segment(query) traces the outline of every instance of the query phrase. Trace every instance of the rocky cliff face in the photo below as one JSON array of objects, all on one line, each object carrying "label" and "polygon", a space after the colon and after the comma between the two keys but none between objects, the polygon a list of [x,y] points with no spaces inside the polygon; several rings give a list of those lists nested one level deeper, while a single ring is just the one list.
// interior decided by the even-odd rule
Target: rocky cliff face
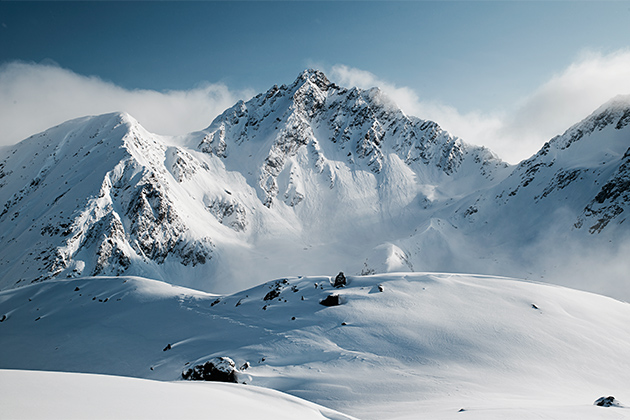
[{"label": "rocky cliff face", "polygon": [[305,171],[319,173],[326,187],[333,188],[344,172],[369,171],[379,184],[386,184],[392,160],[399,161],[421,178],[419,183],[442,185],[447,178],[474,177],[479,186],[485,185],[508,166],[486,149],[469,145],[445,132],[436,123],[407,116],[377,88],[366,90],[342,88],[329,81],[322,72],[307,69],[292,85],[273,88],[247,102],[240,102],[217,118],[204,133],[197,147],[201,151],[222,158],[229,168],[242,171],[246,167],[250,182],[257,190],[265,205],[269,208],[278,198],[290,206],[297,206],[306,196],[308,188],[303,181]]},{"label": "rocky cliff face", "polygon": [[135,120],[123,113],[74,120],[26,140],[14,148],[2,162],[3,182],[0,192],[5,200],[0,222],[3,227],[4,257],[0,263],[5,285],[36,282],[55,277],[73,277],[89,275],[119,275],[130,271],[140,273],[152,266],[159,265],[169,259],[184,265],[204,264],[211,258],[213,245],[209,238],[190,238],[190,231],[169,194],[170,173],[166,171],[163,163],[167,148],[161,141],[140,127]]}]

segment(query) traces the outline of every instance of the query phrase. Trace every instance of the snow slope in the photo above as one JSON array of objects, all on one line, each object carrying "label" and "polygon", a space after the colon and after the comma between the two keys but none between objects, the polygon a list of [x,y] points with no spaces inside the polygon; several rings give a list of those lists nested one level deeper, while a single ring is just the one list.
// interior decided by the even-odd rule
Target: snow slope
[{"label": "snow slope", "polygon": [[[0,368],[101,373],[171,381],[179,379],[183,369],[216,356],[232,357],[238,367],[248,361],[252,366],[244,371],[250,384],[272,388],[365,419],[417,418],[419,413],[429,418],[448,418],[464,407],[469,418],[482,418],[492,412],[519,419],[548,414],[549,418],[590,418],[629,417],[626,409],[591,407],[596,398],[611,394],[623,403],[630,401],[627,384],[630,377],[630,305],[606,297],[555,286],[495,277],[471,275],[403,273],[349,278],[346,288],[333,289],[330,276],[280,279],[229,296],[217,296],[134,277],[91,278],[45,282],[0,293],[0,335]],[[325,307],[318,302],[334,292],[341,296],[342,306]]]},{"label": "snow slope", "polygon": [[247,387],[223,383],[169,383],[129,378],[99,375],[11,370],[0,370],[0,404],[2,408],[2,418],[19,419],[165,419],[258,419],[351,420],[351,417],[300,399],[275,391],[251,386]]}]

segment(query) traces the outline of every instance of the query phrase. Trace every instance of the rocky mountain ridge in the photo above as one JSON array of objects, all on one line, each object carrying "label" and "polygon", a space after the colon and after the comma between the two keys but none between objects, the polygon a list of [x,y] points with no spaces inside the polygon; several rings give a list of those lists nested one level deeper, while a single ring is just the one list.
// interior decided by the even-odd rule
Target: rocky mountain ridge
[{"label": "rocky mountain ridge", "polygon": [[51,279],[92,275],[139,275],[209,291],[232,292],[275,277],[321,273],[331,269],[355,273],[425,270],[474,272],[529,277],[545,274],[546,267],[531,267],[543,242],[547,250],[549,236],[586,245],[609,242],[614,248],[628,236],[624,215],[629,206],[630,164],[630,98],[620,96],[542,147],[537,154],[515,166],[508,166],[487,149],[470,145],[442,130],[438,124],[406,115],[378,89],[347,89],[330,82],[322,72],[307,69],[291,85],[276,86],[246,102],[241,101],[216,118],[207,129],[175,138],[150,134],[126,113],[76,119],[34,136],[4,151],[0,161],[0,246],[0,289]]}]

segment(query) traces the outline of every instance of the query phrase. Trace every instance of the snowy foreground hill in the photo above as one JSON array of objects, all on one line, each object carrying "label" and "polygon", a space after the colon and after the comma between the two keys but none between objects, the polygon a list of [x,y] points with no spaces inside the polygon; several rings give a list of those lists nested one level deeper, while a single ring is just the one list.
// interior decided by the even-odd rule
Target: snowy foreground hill
[{"label": "snowy foreground hill", "polygon": [[254,419],[267,420],[352,420],[352,418],[334,411],[276,391],[256,387],[222,383],[169,383],[122,377],[85,374],[7,370],[0,370],[2,397],[2,418],[19,419],[62,419],[66,420],[105,419],[218,419],[245,420]]},{"label": "snowy foreground hill", "polygon": [[[251,367],[241,370],[239,381],[249,384],[234,389],[233,399],[248,398],[250,385],[272,388],[365,419],[432,418],[630,418],[630,410],[622,407],[595,407],[594,400],[611,394],[621,403],[630,401],[628,382],[630,375],[630,305],[610,298],[550,285],[486,276],[442,274],[391,274],[349,278],[346,287],[334,288],[330,277],[283,278],[229,296],[217,296],[141,278],[119,277],[50,281],[0,293],[0,307],[6,316],[1,324],[0,368],[98,373],[168,381],[180,380],[183,370],[216,357],[231,357],[239,368],[248,361]],[[227,392],[222,388],[188,383],[178,386],[147,384],[147,392],[186,393]],[[2,386],[11,389],[19,373],[0,372]],[[319,303],[331,294],[339,294],[341,305],[328,307]],[[85,381],[99,381],[94,377],[63,377],[60,384]],[[55,383],[56,378],[42,374],[42,379]],[[137,398],[144,404],[151,404],[147,396]],[[324,418],[344,418],[323,412]],[[67,404],[82,404],[72,397]],[[130,388],[141,383],[127,380]],[[13,395],[3,390],[1,399]]]},{"label": "snowy foreground hill", "polygon": [[619,97],[594,112],[591,116],[550,141],[536,155],[514,167],[507,165],[485,148],[472,146],[442,130],[436,123],[405,115],[379,90],[346,89],[328,81],[323,73],[308,69],[291,84],[273,88],[222,113],[206,130],[177,137],[163,137],[148,132],[128,114],[112,114],[73,120],[36,135],[0,153],[0,290],[50,279],[105,275],[136,275],[212,292],[231,293],[277,277],[341,271],[352,274],[406,271],[472,272],[548,281],[630,300],[630,290],[625,273],[630,270],[627,254],[630,249],[628,223],[624,223],[630,202],[630,97]]}]

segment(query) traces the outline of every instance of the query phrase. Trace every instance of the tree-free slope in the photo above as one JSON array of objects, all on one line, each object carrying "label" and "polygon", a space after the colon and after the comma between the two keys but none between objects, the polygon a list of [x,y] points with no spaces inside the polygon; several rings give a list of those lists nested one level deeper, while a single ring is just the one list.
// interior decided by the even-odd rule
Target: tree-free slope
[{"label": "tree-free slope", "polygon": [[18,419],[93,419],[201,419],[242,420],[256,419],[317,420],[353,420],[350,417],[318,405],[275,391],[251,386],[245,387],[232,384],[212,383],[170,383],[131,378],[100,375],[36,371],[0,370],[0,398],[3,418]]},{"label": "tree-free slope", "polygon": [[[7,317],[0,324],[3,343],[0,349],[0,367],[102,373],[177,381],[183,369],[216,356],[232,357],[238,366],[250,362],[248,383],[273,388],[366,419],[395,418],[421,412],[447,415],[462,409],[535,410],[539,407],[572,407],[571,412],[592,413],[590,406],[600,395],[613,395],[623,402],[630,400],[627,388],[630,366],[627,355],[630,350],[630,305],[609,298],[559,287],[495,277],[445,274],[393,274],[362,277],[349,276],[348,286],[334,290],[329,277],[282,278],[230,296],[210,295],[140,278],[94,278],[47,282],[0,293],[0,312]],[[327,308],[318,302],[337,292],[343,304]]]}]

